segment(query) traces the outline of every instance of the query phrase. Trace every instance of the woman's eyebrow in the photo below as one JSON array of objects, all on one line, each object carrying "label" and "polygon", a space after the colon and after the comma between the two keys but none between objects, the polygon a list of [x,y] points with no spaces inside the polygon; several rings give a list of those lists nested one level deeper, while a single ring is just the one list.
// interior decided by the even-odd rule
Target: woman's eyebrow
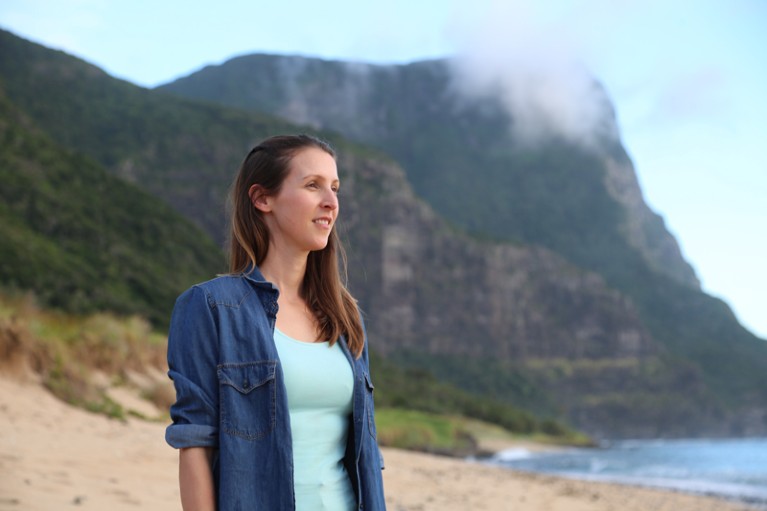
[{"label": "woman's eyebrow", "polygon": [[[304,181],[312,179],[328,180],[329,179],[320,174],[308,174],[301,179]],[[335,183],[340,184],[340,179],[338,178],[333,178],[329,180],[331,183]]]}]

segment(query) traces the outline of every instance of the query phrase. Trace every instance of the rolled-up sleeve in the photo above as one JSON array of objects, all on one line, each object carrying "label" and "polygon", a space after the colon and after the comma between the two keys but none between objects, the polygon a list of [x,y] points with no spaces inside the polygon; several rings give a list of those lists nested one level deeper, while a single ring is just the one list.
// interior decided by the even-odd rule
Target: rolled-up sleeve
[{"label": "rolled-up sleeve", "polygon": [[181,295],[176,302],[172,315],[168,341],[168,355],[169,377],[173,380],[176,392],[176,400],[170,409],[172,424],[167,427],[165,437],[168,444],[175,448],[198,447],[218,447],[218,383],[216,370],[219,346],[217,329],[214,314],[214,305],[209,300],[205,291],[198,287],[193,287]]}]

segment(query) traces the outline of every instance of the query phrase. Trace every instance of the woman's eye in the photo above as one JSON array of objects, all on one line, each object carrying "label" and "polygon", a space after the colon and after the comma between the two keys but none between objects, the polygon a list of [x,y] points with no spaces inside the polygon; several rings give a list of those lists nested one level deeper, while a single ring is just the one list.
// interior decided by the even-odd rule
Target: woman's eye
[{"label": "woman's eye", "polygon": [[318,188],[317,184],[315,182],[311,182],[307,184],[307,187],[316,189],[317,188]]}]

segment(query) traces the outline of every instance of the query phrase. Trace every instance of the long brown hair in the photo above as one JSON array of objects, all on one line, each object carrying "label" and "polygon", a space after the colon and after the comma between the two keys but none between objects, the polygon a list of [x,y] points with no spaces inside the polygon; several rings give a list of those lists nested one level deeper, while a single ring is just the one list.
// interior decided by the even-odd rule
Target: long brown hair
[{"label": "long brown hair", "polygon": [[[231,211],[230,244],[230,272],[241,273],[265,261],[269,246],[269,232],[262,213],[252,205],[248,192],[254,184],[261,185],[270,196],[277,194],[289,172],[291,159],[301,150],[312,147],[320,149],[335,158],[335,152],[327,142],[308,135],[283,135],[266,139],[253,148],[245,158],[230,191]],[[356,302],[347,289],[341,278],[340,265],[346,275],[346,258],[334,224],[325,249],[310,252],[300,292],[315,317],[320,328],[321,337],[328,340],[332,346],[341,334],[345,334],[351,352],[358,358],[361,354],[364,346],[364,333]]]}]

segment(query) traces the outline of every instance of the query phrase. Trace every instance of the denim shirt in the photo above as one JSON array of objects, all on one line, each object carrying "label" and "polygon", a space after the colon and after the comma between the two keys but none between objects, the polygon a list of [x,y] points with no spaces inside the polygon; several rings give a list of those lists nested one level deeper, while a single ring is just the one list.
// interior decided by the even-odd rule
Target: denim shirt
[{"label": "denim shirt", "polygon": [[[277,310],[278,290],[255,269],[250,274],[222,276],[190,288],[177,299],[172,317],[168,343],[169,376],[174,382],[177,398],[170,410],[172,424],[166,429],[166,440],[173,448],[210,447],[215,449],[213,472],[219,511],[261,510],[270,511],[294,511],[292,440],[284,378],[273,336]],[[373,400],[373,386],[369,372],[367,338],[361,358],[354,359],[343,336],[339,342],[353,370],[354,378],[352,413],[344,462],[356,495],[358,509],[385,510],[381,471],[383,465],[376,439]]]}]

